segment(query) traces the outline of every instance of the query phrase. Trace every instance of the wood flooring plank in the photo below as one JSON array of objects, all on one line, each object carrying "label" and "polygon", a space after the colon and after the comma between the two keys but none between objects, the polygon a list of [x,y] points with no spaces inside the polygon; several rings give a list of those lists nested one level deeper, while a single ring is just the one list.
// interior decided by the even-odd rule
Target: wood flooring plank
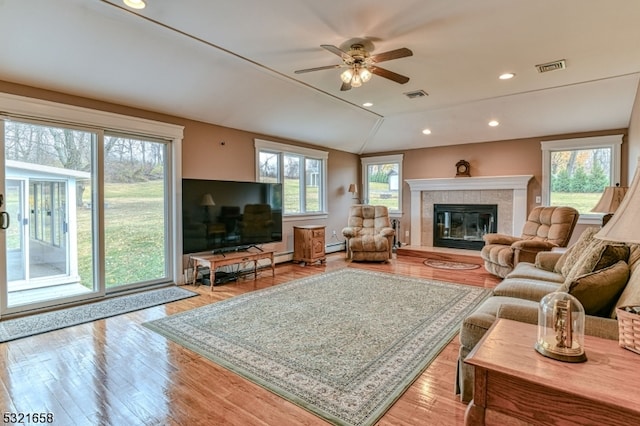
[{"label": "wood flooring plank", "polygon": [[[309,412],[232,372],[144,327],[142,323],[223,300],[234,296],[321,273],[349,267],[491,288],[500,281],[481,268],[468,271],[445,271],[427,267],[417,255],[396,257],[387,263],[350,263],[342,252],[329,255],[325,264],[304,266],[287,262],[276,266],[276,277],[271,277],[270,271],[261,271],[257,280],[243,278],[210,291],[208,286],[184,286],[198,293],[195,297],[19,340],[0,344],[0,406],[5,411],[53,411],[58,424],[125,425],[299,425],[320,426],[328,423]],[[462,425],[466,406],[453,394],[459,344],[456,336],[381,419],[378,425]]]}]

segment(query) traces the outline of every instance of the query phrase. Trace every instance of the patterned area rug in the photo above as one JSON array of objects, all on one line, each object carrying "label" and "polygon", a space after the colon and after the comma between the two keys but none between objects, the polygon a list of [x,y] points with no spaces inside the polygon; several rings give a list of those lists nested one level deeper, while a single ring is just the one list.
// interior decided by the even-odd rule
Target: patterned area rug
[{"label": "patterned area rug", "polygon": [[302,279],[250,293],[146,323],[147,327],[258,384],[335,424],[344,425],[369,425],[374,424],[431,362],[456,334],[463,318],[491,293],[488,289],[347,268],[341,270]]},{"label": "patterned area rug", "polygon": [[480,268],[480,265],[471,263],[452,261],[440,260],[432,259],[428,259],[423,262],[425,265],[433,268],[449,270],[471,270],[475,269]]},{"label": "patterned area rug", "polygon": [[121,314],[196,296],[198,294],[188,290],[173,286],[109,299],[70,308],[18,318],[0,321],[0,342],[4,342],[43,333]]}]

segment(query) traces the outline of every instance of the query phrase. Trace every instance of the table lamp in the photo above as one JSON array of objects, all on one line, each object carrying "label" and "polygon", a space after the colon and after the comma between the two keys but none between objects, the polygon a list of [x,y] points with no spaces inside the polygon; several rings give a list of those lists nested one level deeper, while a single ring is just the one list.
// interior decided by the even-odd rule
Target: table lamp
[{"label": "table lamp", "polygon": [[640,162],[639,160],[633,180],[624,198],[612,218],[608,222],[595,236],[595,238],[609,241],[629,243],[640,243],[640,224],[638,220],[638,213],[640,210]]},{"label": "table lamp", "polygon": [[628,187],[622,187],[618,184],[615,186],[606,187],[600,199],[595,207],[590,212],[605,213],[602,219],[602,226],[606,225],[613,215],[614,212],[618,209],[628,190]]}]

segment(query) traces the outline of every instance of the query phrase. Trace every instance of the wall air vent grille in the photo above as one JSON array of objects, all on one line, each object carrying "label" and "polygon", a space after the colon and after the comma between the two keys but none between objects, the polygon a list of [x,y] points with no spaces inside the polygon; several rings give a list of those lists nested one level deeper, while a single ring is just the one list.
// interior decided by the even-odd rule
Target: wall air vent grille
[{"label": "wall air vent grille", "polygon": [[536,65],[536,67],[539,73],[549,72],[552,71],[564,69],[566,68],[566,62],[563,58],[562,60],[559,60],[543,64]]},{"label": "wall air vent grille", "polygon": [[405,92],[404,95],[406,96],[410,99],[412,99],[424,97],[428,96],[428,93],[423,90],[415,90],[417,91]]}]

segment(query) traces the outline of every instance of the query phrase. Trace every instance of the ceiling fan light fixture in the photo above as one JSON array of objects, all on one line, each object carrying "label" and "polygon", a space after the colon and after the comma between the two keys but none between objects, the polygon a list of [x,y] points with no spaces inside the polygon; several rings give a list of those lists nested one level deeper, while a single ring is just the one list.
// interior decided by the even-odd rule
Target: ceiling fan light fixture
[{"label": "ceiling fan light fixture", "polygon": [[341,80],[345,83],[350,83],[354,75],[354,73],[352,69],[350,68],[341,73]]},{"label": "ceiling fan light fixture", "polygon": [[146,6],[146,2],[143,0],[122,0],[125,5],[134,9],[144,9]]},{"label": "ceiling fan light fixture", "polygon": [[363,82],[359,74],[357,73],[355,73],[352,78],[350,83],[352,87],[358,88],[356,87],[361,87]]},{"label": "ceiling fan light fixture", "polygon": [[360,68],[358,72],[358,74],[360,78],[360,80],[364,83],[368,82],[371,78],[372,77],[372,73],[369,70],[365,68]]}]

